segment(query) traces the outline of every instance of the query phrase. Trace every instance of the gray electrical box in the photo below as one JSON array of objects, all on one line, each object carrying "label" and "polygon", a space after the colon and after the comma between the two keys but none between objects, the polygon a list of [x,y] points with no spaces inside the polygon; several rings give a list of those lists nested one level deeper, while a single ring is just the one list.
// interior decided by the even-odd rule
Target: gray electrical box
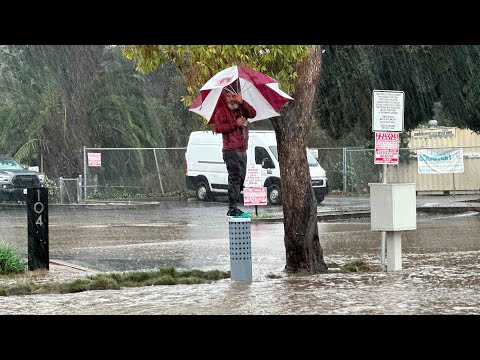
[{"label": "gray electrical box", "polygon": [[371,225],[371,230],[386,231],[393,231],[414,230],[417,228],[416,223],[416,183],[369,183],[370,191]]}]

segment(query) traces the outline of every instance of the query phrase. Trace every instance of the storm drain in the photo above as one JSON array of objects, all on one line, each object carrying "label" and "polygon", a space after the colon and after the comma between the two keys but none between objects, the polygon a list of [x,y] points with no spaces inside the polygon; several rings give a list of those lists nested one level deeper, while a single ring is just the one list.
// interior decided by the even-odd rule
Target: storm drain
[{"label": "storm drain", "polygon": [[250,218],[237,218],[233,217],[229,219],[229,231],[230,253],[231,280],[252,281],[252,268],[251,245],[251,233],[250,228],[251,222]]}]

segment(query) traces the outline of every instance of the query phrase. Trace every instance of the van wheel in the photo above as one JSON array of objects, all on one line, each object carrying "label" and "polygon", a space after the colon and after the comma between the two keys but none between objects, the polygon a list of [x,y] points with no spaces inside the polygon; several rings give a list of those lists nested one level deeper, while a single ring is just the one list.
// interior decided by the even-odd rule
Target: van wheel
[{"label": "van wheel", "polygon": [[281,198],[281,193],[279,185],[273,184],[268,188],[268,195],[267,195],[269,203],[273,205],[277,205],[281,204],[282,199]]},{"label": "van wheel", "polygon": [[197,183],[196,188],[196,196],[198,200],[202,201],[206,201],[210,199],[211,197],[211,192],[209,188],[208,183],[204,182],[205,181],[201,181]]},{"label": "van wheel", "polygon": [[324,199],[324,195],[316,195],[317,204],[320,204]]}]

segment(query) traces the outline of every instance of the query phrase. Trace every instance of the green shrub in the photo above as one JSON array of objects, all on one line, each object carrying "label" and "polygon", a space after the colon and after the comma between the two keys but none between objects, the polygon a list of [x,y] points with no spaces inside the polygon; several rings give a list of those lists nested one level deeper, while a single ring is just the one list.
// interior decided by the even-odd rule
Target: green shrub
[{"label": "green shrub", "polygon": [[19,254],[8,244],[0,243],[0,274],[7,274],[18,273],[22,272],[26,270],[27,262],[21,258]]},{"label": "green shrub", "polygon": [[45,185],[48,189],[48,195],[49,203],[59,203],[60,201],[60,197],[59,188],[55,181],[45,176]]}]

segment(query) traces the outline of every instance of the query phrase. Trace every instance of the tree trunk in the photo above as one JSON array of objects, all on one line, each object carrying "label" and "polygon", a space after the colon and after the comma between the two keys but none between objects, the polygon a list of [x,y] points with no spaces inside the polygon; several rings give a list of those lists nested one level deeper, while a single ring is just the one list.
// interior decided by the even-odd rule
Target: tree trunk
[{"label": "tree trunk", "polygon": [[272,119],[272,123],[276,134],[281,177],[281,187],[284,218],[284,241],[286,252],[286,262],[285,271],[292,273],[320,273],[328,270],[323,258],[323,252],[319,240],[317,218],[317,204],[312,187],[310,174],[306,156],[307,139],[312,122],[312,114],[315,96],[319,81],[321,60],[321,46],[312,46],[311,52],[300,64],[297,70],[298,76],[295,81],[295,89],[294,100],[289,103],[286,109],[286,114],[280,118]]}]

